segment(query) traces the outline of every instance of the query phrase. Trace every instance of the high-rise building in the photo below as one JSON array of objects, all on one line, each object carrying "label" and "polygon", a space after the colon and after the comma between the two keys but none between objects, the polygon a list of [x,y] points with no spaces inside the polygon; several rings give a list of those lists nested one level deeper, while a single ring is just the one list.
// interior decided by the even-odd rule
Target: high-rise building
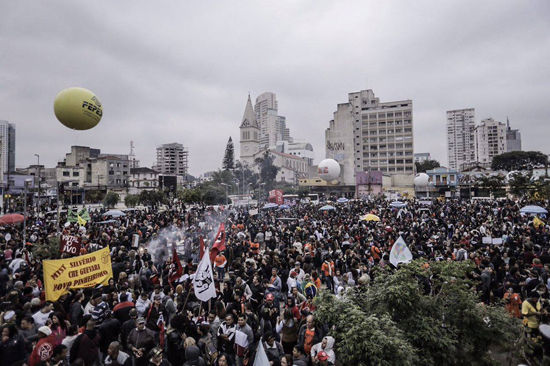
[{"label": "high-rise building", "polygon": [[290,141],[291,139],[289,130],[286,126],[286,117],[278,115],[278,102],[274,93],[266,92],[257,97],[254,106],[254,113],[260,129],[260,148],[265,149],[276,144],[279,141]]},{"label": "high-rise building", "polygon": [[157,155],[156,163],[152,169],[162,174],[173,174],[179,176],[186,176],[188,172],[188,149],[179,143],[170,143],[157,146]]},{"label": "high-rise building", "polygon": [[521,140],[521,134],[518,129],[511,129],[508,117],[507,120],[506,141],[507,148],[506,152],[519,151],[523,150],[522,149]]},{"label": "high-rise building", "polygon": [[413,150],[414,146],[413,135],[413,105],[412,100],[407,100],[381,103],[370,89],[348,94],[348,102],[339,104],[330,125],[325,134],[326,152],[326,157],[337,160],[343,167],[343,183],[347,185],[355,185],[355,172],[375,170],[394,175],[412,175],[414,170]]},{"label": "high-rise building", "polygon": [[506,141],[506,126],[503,122],[496,121],[492,118],[488,118],[481,121],[480,125],[476,126],[476,161],[482,164],[491,164],[494,156],[507,152]]},{"label": "high-rise building", "polygon": [[15,167],[16,129],[15,124],[9,123],[8,121],[0,120],[0,137],[1,147],[0,152],[1,154],[0,161],[2,172],[15,172]]},{"label": "high-rise building", "polygon": [[459,170],[464,166],[472,163],[476,161],[475,148],[475,108],[463,109],[447,111],[447,119],[446,123],[447,129],[447,152],[448,164],[450,169]]},{"label": "high-rise building", "polygon": [[412,156],[414,156],[414,162],[417,163],[422,163],[429,160],[433,160],[431,159],[431,155],[428,151],[428,153],[416,153]]}]

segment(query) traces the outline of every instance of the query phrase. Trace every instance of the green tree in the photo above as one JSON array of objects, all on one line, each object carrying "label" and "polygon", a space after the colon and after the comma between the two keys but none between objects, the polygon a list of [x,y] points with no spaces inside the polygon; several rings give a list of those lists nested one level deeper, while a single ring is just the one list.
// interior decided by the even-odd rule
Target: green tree
[{"label": "green tree", "polygon": [[[244,193],[248,193],[253,190],[258,188],[259,176],[258,174],[253,172],[249,165],[240,161],[236,161],[235,168],[233,172],[235,178],[238,182],[240,188]],[[244,179],[244,185],[242,184]]]},{"label": "green tree", "polygon": [[138,205],[139,203],[139,195],[136,195],[128,194],[124,199],[125,206],[128,207],[134,207]]},{"label": "green tree", "polygon": [[227,143],[225,152],[222,164],[222,169],[225,171],[233,170],[235,168],[234,151],[234,147],[231,136],[229,139]]},{"label": "green tree", "polygon": [[146,206],[149,206],[155,208],[159,206],[161,204],[166,202],[166,197],[161,190],[142,190],[144,191],[140,192],[139,199],[140,203]]},{"label": "green tree", "polygon": [[310,188],[306,186],[300,186],[299,188],[298,186],[297,193],[299,198],[302,199],[306,197],[310,194]]},{"label": "green tree", "polygon": [[532,173],[530,172],[526,174],[520,173],[512,174],[510,179],[508,183],[510,188],[510,193],[519,197],[522,198],[527,195],[529,195],[532,189],[532,185],[531,181]]},{"label": "green tree", "polygon": [[426,160],[422,162],[415,162],[415,165],[417,173],[426,172],[427,170],[431,170],[435,168],[440,167],[440,163],[436,160]]},{"label": "green tree", "polygon": [[[378,269],[370,286],[350,289],[342,300],[329,293],[322,293],[317,303],[317,317],[331,326],[330,334],[335,337],[341,360],[345,365],[459,365],[495,365],[488,352],[491,347],[503,347],[512,345],[522,334],[521,324],[507,314],[502,306],[481,306],[473,283],[466,279],[473,268],[469,262],[432,262],[428,268],[425,261],[414,261],[398,270]],[[431,280],[431,288],[425,289],[424,282]]]},{"label": "green tree", "polygon": [[190,189],[185,189],[180,192],[178,192],[178,198],[180,198],[183,202],[188,203],[196,203],[201,202],[201,192],[199,188],[194,188]]},{"label": "green tree", "polygon": [[255,163],[259,170],[259,176],[261,182],[266,184],[266,190],[270,190],[274,187],[277,174],[280,169],[273,164],[275,158],[269,154],[269,150],[266,150],[261,157],[256,158]]},{"label": "green tree", "polygon": [[107,208],[112,208],[116,206],[120,200],[120,196],[117,193],[110,191],[105,196],[102,201],[102,204]]},{"label": "green tree", "polygon": [[517,170],[532,170],[537,166],[544,166],[547,170],[548,166],[548,156],[539,151],[512,151],[495,156],[492,161],[491,168],[494,170],[512,171]]},{"label": "green tree", "polygon": [[500,193],[504,184],[504,179],[506,179],[502,176],[483,176],[477,180],[476,184],[480,186],[484,189],[488,191],[491,197],[497,193],[498,192]]}]

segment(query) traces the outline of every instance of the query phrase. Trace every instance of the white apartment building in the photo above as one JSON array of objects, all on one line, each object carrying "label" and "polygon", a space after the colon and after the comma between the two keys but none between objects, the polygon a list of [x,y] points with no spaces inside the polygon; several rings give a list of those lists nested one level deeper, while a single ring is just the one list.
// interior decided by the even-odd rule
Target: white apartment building
[{"label": "white apartment building", "polygon": [[406,100],[390,102],[381,102],[370,89],[348,94],[348,102],[339,104],[329,127],[325,133],[326,157],[334,159],[340,163],[343,169],[341,176],[345,185],[355,185],[355,172],[376,170],[393,175],[412,175],[414,171],[413,153],[414,149],[413,131],[412,100]]},{"label": "white apartment building", "polygon": [[289,129],[286,126],[286,117],[278,115],[278,102],[274,93],[266,92],[257,97],[255,102],[254,109],[255,117],[260,129],[260,135],[259,140],[261,149],[265,149],[276,144],[277,141],[287,140],[291,140]]},{"label": "white apartment building", "polygon": [[15,172],[15,143],[16,129],[15,124],[10,123],[4,120],[0,120],[0,144],[1,142],[0,151],[0,161],[2,173],[7,172]]},{"label": "white apartment building", "polygon": [[506,137],[506,124],[496,121],[492,118],[488,118],[481,121],[480,125],[476,127],[476,146],[475,150],[476,154],[476,161],[482,163],[491,164],[493,157],[500,154],[507,152]]},{"label": "white apartment building", "polygon": [[180,176],[185,176],[188,172],[188,149],[181,144],[177,143],[170,143],[157,146],[157,156],[156,163],[153,167],[154,170],[162,174],[174,174]]},{"label": "white apartment building", "polygon": [[447,130],[447,155],[449,168],[455,170],[459,170],[465,165],[471,164],[476,160],[475,147],[475,108],[463,109],[447,111],[447,118],[446,122]]}]

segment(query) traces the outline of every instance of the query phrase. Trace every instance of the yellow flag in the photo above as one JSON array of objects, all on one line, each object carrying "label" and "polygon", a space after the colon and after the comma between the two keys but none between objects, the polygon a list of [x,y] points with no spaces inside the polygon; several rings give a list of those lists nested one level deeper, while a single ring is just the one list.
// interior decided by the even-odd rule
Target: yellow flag
[{"label": "yellow flag", "polygon": [[87,221],[84,219],[79,215],[78,214],[77,221],[78,219],[78,223],[81,227],[82,226],[86,225]]},{"label": "yellow flag", "polygon": [[110,252],[108,247],[89,254],[67,259],[53,260],[43,260],[44,285],[46,294],[46,300],[55,301],[62,295],[72,289],[94,287],[101,284],[105,285],[108,284],[109,279],[113,277]]},{"label": "yellow flag", "polygon": [[544,226],[544,222],[537,217],[536,216],[533,220],[533,225],[537,228],[543,226]]}]

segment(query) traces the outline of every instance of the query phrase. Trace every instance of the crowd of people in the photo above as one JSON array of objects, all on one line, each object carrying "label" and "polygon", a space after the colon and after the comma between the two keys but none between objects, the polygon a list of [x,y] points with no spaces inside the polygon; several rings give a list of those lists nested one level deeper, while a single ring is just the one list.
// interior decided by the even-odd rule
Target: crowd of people
[{"label": "crowd of people", "polygon": [[[162,210],[131,210],[117,219],[107,220],[101,211],[91,211],[89,222],[62,225],[62,232],[82,237],[82,254],[110,247],[113,277],[108,284],[82,289],[70,289],[54,302],[45,299],[42,262],[55,256],[46,250],[55,239],[57,231],[55,219],[43,214],[27,217],[27,241],[23,241],[22,227],[17,225],[0,227],[0,320],[2,328],[0,347],[0,366],[107,365],[141,366],[222,365],[252,365],[259,348],[263,349],[271,365],[339,365],[338,345],[327,326],[315,318],[318,291],[330,291],[336,296],[345,296],[346,290],[367,282],[376,267],[392,266],[389,257],[392,246],[401,235],[414,257],[432,261],[471,261],[473,269],[470,276],[477,284],[481,302],[488,304],[504,302],[511,315],[523,319],[527,332],[536,332],[540,324],[547,321],[547,309],[550,305],[550,275],[549,228],[544,217],[536,218],[521,214],[519,209],[526,203],[509,200],[489,201],[432,200],[428,206],[412,199],[403,208],[393,208],[386,199],[356,200],[334,205],[334,210],[320,212],[318,205],[298,203],[285,210],[265,209],[252,216],[247,207],[215,207],[174,205]],[[207,302],[197,300],[191,283],[200,258],[201,239],[210,247],[222,223],[225,228],[225,249],[217,254],[213,262],[216,296]],[[175,263],[172,249],[176,250],[184,272],[174,275]],[[381,221],[364,221],[359,218],[368,213],[376,215]]]}]

